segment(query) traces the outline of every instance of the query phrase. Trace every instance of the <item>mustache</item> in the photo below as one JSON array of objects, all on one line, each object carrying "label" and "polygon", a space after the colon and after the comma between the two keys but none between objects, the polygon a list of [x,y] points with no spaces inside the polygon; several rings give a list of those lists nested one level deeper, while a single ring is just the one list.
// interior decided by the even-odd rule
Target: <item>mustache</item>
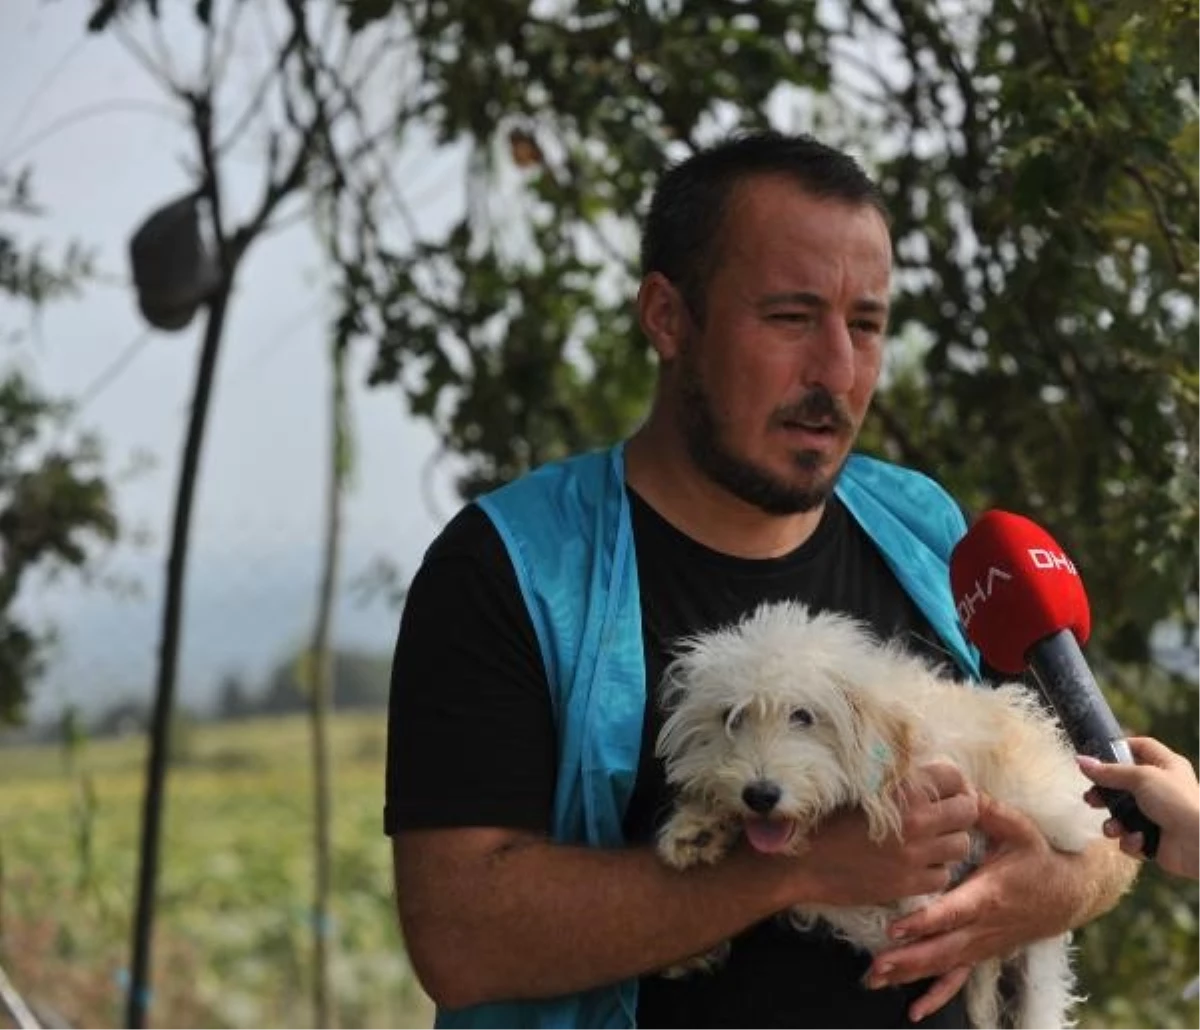
[{"label": "mustache", "polygon": [[817,423],[826,424],[838,431],[849,432],[853,430],[854,424],[847,408],[823,387],[815,387],[795,402],[776,409],[771,418],[772,425],[785,425],[791,423]]}]

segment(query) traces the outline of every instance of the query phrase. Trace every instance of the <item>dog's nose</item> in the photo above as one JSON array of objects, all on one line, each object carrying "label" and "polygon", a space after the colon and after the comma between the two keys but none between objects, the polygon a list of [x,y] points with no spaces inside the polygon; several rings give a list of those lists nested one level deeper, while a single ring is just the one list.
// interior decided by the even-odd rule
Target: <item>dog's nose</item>
[{"label": "dog's nose", "polygon": [[753,811],[760,814],[765,814],[771,811],[779,801],[782,795],[780,787],[770,781],[760,780],[747,784],[742,793],[743,802]]}]

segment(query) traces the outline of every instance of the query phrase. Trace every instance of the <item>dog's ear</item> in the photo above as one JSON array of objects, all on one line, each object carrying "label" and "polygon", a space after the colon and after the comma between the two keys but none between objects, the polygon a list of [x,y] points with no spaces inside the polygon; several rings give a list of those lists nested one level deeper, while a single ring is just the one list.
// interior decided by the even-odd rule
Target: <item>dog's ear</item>
[{"label": "dog's ear", "polygon": [[853,688],[850,684],[842,684],[854,729],[849,736],[846,759],[859,795],[857,800],[867,817],[870,835],[873,840],[882,840],[889,832],[899,834],[902,819],[896,790],[911,773],[914,733],[910,723],[901,712],[879,705]]}]

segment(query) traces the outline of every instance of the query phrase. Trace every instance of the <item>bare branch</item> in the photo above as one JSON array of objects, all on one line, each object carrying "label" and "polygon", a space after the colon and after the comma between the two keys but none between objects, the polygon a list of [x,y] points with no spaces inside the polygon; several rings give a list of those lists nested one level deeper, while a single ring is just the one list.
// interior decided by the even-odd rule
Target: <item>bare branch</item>
[{"label": "bare branch", "polygon": [[219,165],[214,151],[212,99],[211,91],[189,98],[192,113],[193,127],[197,137],[203,172],[202,191],[210,204],[215,237],[223,275],[228,283],[237,257],[230,252],[229,241],[223,217],[219,176]]},{"label": "bare branch", "polygon": [[1180,193],[1194,194],[1195,188],[1193,175],[1173,149],[1168,149],[1159,156],[1159,167],[1165,172],[1169,172]]},{"label": "bare branch", "polygon": [[[401,114],[390,120],[389,124],[374,133],[368,131],[362,110],[351,92],[347,91],[346,96],[348,109],[360,132],[360,140],[353,153],[363,155],[370,154],[377,159],[376,174],[388,194],[410,237],[415,241],[420,239],[420,231],[412,211],[392,176],[390,164],[379,151],[379,144],[382,139],[392,136],[399,125],[403,123],[405,115]],[[342,163],[351,168],[357,159]]]},{"label": "bare branch", "polygon": [[279,51],[273,64],[264,74],[252,92],[251,97],[245,108],[235,120],[233,126],[217,146],[216,150],[218,155],[223,155],[231,149],[253,120],[261,111],[265,103],[268,91],[280,75],[284,73],[286,62],[300,44],[300,35],[294,30]]},{"label": "bare branch", "polygon": [[[316,109],[310,121],[306,125],[299,116],[286,84],[286,75],[280,73],[281,94],[288,122],[300,133],[301,138],[285,171],[280,176],[270,175],[257,209],[249,219],[233,236],[235,258],[264,229],[280,202],[303,184],[307,167],[321,137],[329,138],[328,123],[323,103],[319,97],[314,97]],[[309,55],[308,33],[303,2],[299,0],[287,0],[293,16],[293,31],[302,59]]]},{"label": "bare branch", "polygon": [[201,69],[201,80],[204,89],[211,94],[215,92],[217,81],[215,74],[216,39],[217,34],[211,22],[212,15],[210,8],[209,19],[210,23],[205,28],[203,35],[203,53]]},{"label": "bare branch", "polygon": [[[978,148],[979,101],[973,76],[964,64],[955,44],[946,37],[945,26],[933,19],[930,6],[906,0],[895,0],[894,9],[902,24],[906,48],[909,52],[914,76],[918,76],[921,66],[915,55],[922,44],[928,48],[953,78],[963,105],[962,121],[959,129],[964,152],[952,159],[958,170],[958,177],[968,189],[974,189],[980,182],[985,164]],[[937,88],[929,88],[926,78],[926,97],[944,111],[945,105],[939,100]],[[938,120],[948,128],[949,124],[944,117]]]},{"label": "bare branch", "polygon": [[131,98],[108,100],[84,106],[68,113],[55,120],[40,131],[17,145],[0,158],[0,170],[18,157],[59,132],[78,123],[96,117],[122,111],[151,114],[176,121],[179,113],[168,106],[147,100]]},{"label": "bare branch", "polygon": [[31,92],[7,130],[8,142],[18,133],[43,95],[70,64],[88,41],[87,35],[81,35],[77,40],[62,56]]},{"label": "bare branch", "polygon": [[169,94],[178,98],[186,98],[186,90],[176,82],[166,70],[157,64],[131,34],[126,31],[120,23],[116,21],[111,28],[115,36],[135,61]]},{"label": "bare branch", "polygon": [[170,69],[175,67],[174,57],[168,46],[163,32],[161,19],[158,15],[151,17],[151,37],[160,67],[164,69]]},{"label": "bare branch", "polygon": [[1157,192],[1141,170],[1134,163],[1129,162],[1122,165],[1122,169],[1137,182],[1150,205],[1160,232],[1168,249],[1176,276],[1182,277],[1187,270],[1187,264],[1178,248],[1177,234],[1163,208],[1161,199]]},{"label": "bare branch", "polygon": [[235,47],[236,31],[241,14],[247,4],[244,0],[234,0],[232,10],[226,18],[221,28],[220,41],[216,47],[215,66],[213,70],[212,83],[214,88],[223,80]]},{"label": "bare branch", "polygon": [[1074,76],[1066,57],[1055,35],[1055,28],[1043,4],[1037,1],[1033,5],[1050,54],[1062,75],[1068,80],[1073,80]]},{"label": "bare branch", "polygon": [[312,218],[314,214],[314,207],[310,204],[305,204],[295,210],[279,217],[265,225],[259,234],[260,237],[276,234]]}]

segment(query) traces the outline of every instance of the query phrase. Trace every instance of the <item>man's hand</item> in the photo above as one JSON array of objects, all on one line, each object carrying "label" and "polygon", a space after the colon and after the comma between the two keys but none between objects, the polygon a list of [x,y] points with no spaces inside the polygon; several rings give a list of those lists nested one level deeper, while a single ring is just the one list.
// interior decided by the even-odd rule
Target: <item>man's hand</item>
[{"label": "man's hand", "polygon": [[1026,943],[1056,935],[1069,929],[1079,906],[1069,865],[1073,858],[1054,851],[1033,822],[1017,810],[981,794],[977,827],[990,838],[989,850],[978,869],[961,884],[921,910],[895,921],[889,932],[901,944],[876,956],[868,975],[868,985],[876,987],[906,983],[930,977],[938,978],[929,990],[910,1007],[910,1019],[920,1021],[949,1001],[965,982],[973,965],[984,959],[1004,955]]},{"label": "man's hand", "polygon": [[800,860],[812,870],[816,897],[804,899],[832,905],[879,904],[912,895],[942,892],[949,884],[953,867],[967,858],[970,845],[968,832],[979,814],[976,798],[958,767],[938,760],[923,767],[918,783],[906,786],[900,799],[903,817],[900,836],[890,835],[880,843],[869,840],[865,817],[858,811],[842,813],[823,824]]}]

